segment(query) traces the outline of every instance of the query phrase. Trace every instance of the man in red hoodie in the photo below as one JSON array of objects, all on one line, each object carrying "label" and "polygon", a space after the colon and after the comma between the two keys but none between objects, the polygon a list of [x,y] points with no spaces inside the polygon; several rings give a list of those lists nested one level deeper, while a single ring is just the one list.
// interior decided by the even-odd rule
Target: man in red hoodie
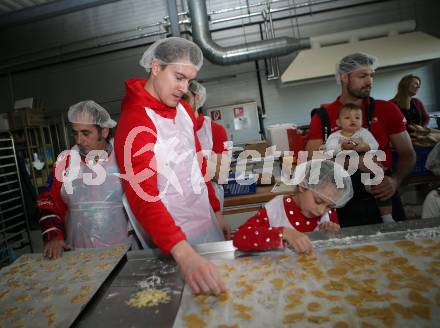
[{"label": "man in red hoodie", "polygon": [[165,254],[171,254],[178,264],[185,280],[195,293],[211,293],[218,294],[225,291],[225,286],[214,265],[202,257],[190,245],[224,240],[222,231],[228,230],[217,199],[211,183],[204,178],[206,166],[200,151],[200,144],[195,129],[196,124],[194,115],[190,106],[184,102],[180,102],[181,98],[188,90],[189,82],[195,78],[202,64],[203,55],[199,47],[192,42],[181,38],[169,38],[155,42],[144,54],[140,63],[148,72],[148,80],[132,79],[126,81],[126,94],[122,104],[122,111],[115,137],[115,149],[126,196],[132,211],[152,240]]}]

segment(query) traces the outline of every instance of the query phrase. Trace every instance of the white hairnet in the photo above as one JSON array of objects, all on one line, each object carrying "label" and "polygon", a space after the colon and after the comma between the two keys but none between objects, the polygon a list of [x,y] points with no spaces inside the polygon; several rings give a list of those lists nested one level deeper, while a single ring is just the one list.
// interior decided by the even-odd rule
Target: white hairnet
[{"label": "white hairnet", "polygon": [[199,98],[198,101],[196,98],[196,109],[197,109],[201,108],[204,104],[206,100],[207,96],[206,93],[206,89],[203,85],[198,82],[194,80],[192,80],[189,85],[189,91],[191,91],[196,97],[196,95],[200,97]]},{"label": "white hairnet", "polygon": [[200,69],[203,63],[203,54],[198,45],[191,41],[178,37],[172,37],[158,40],[145,51],[139,63],[143,67],[148,71],[151,69],[152,61],[155,59],[159,61],[162,65],[175,64],[189,65],[191,64],[198,70]]},{"label": "white hairnet", "polygon": [[[332,203],[336,209],[343,206],[353,197],[353,190],[350,176],[341,165],[329,160],[315,159],[301,164],[296,167],[294,177],[296,184],[310,190],[318,195],[322,198]],[[326,188],[330,185],[335,187],[334,192],[330,192]]]},{"label": "white hairnet", "polygon": [[371,67],[374,71],[378,65],[378,61],[376,57],[363,53],[354,53],[349,55],[348,55],[341,59],[336,65],[335,77],[339,85],[340,83],[340,75],[346,73],[350,73],[364,66]]},{"label": "white hairnet", "polygon": [[68,113],[68,118],[69,122],[73,123],[86,124],[90,124],[97,125],[103,128],[113,128],[118,124],[113,120],[112,120],[108,112],[101,106],[95,102],[91,100],[87,100],[75,104],[70,107]]}]

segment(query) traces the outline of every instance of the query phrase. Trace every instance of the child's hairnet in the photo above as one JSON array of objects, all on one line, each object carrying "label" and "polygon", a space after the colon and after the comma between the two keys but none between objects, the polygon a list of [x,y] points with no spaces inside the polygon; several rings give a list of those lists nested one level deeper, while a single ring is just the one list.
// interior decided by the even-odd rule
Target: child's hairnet
[{"label": "child's hairnet", "polygon": [[[310,190],[333,204],[335,208],[344,206],[353,196],[353,190],[350,176],[342,166],[333,161],[327,160],[318,159],[308,161],[297,166],[295,170],[294,180],[294,184],[296,184]],[[335,187],[334,192],[329,193],[327,188],[330,184]]]},{"label": "child's hairnet", "polygon": [[145,51],[139,63],[143,67],[148,71],[150,71],[153,59],[158,60],[162,65],[175,64],[189,65],[192,64],[199,71],[203,63],[203,54],[198,45],[191,41],[178,37],[172,37],[158,40]]},{"label": "child's hairnet", "polygon": [[206,100],[207,96],[206,93],[206,89],[203,85],[198,82],[194,80],[192,80],[189,85],[189,91],[190,91],[195,95],[199,96],[199,97],[198,101],[196,98],[196,109],[197,109],[201,108],[204,104]]},{"label": "child's hairnet", "polygon": [[349,55],[348,55],[341,59],[336,65],[335,77],[339,85],[340,83],[340,75],[346,73],[350,73],[364,66],[368,66],[375,70],[378,66],[378,61],[376,57],[363,53],[354,53]]},{"label": "child's hairnet", "polygon": [[68,118],[69,122],[73,123],[86,124],[90,124],[97,125],[103,128],[114,128],[117,124],[110,116],[108,112],[101,106],[95,102],[91,100],[87,100],[75,104],[70,107],[68,113]]}]

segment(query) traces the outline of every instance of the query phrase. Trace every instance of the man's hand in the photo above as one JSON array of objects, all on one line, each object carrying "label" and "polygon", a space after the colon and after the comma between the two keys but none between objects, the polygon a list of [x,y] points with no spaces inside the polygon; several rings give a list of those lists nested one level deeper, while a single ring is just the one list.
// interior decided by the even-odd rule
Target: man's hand
[{"label": "man's hand", "polygon": [[383,200],[381,201],[386,200],[391,198],[395,193],[397,189],[398,185],[398,184],[395,178],[387,176],[384,176],[384,177],[381,183],[377,185],[374,185],[370,187],[370,191],[376,199]]},{"label": "man's hand", "polygon": [[359,153],[364,153],[369,151],[370,150],[370,146],[366,143],[361,140],[363,139],[357,139],[355,140],[356,146],[355,144],[354,150]]},{"label": "man's hand", "polygon": [[217,219],[220,227],[224,235],[225,239],[226,240],[230,240],[232,237],[231,230],[228,224],[227,223],[225,218],[221,212],[220,211],[215,213]]},{"label": "man's hand", "polygon": [[301,253],[305,253],[310,254],[312,251],[313,247],[311,242],[309,238],[304,234],[294,229],[285,227],[283,230],[283,236],[286,241],[294,248],[296,252]]},{"label": "man's hand", "polygon": [[45,244],[44,248],[43,255],[51,259],[56,259],[62,256],[64,250],[67,250],[71,248],[69,245],[64,242],[64,240],[55,240],[57,239],[49,241]]},{"label": "man's hand", "polygon": [[319,229],[328,233],[337,233],[340,229],[340,225],[336,223],[330,221],[326,221],[326,222],[319,223]]},{"label": "man's hand", "polygon": [[226,291],[226,288],[219,273],[218,272],[215,265],[202,257],[193,249],[187,241],[181,241],[172,248],[171,253],[178,264],[185,281],[191,288],[195,294],[203,293],[204,294],[213,294],[218,295]]}]

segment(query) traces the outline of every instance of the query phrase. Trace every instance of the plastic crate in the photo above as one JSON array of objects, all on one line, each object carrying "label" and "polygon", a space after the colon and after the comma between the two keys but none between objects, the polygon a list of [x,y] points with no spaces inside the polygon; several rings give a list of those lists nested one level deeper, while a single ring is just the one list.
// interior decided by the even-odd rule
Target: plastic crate
[{"label": "plastic crate", "polygon": [[251,175],[244,179],[236,179],[232,173],[228,179],[228,183],[223,185],[224,193],[224,197],[252,194],[256,193],[256,186],[257,180],[255,175]]},{"label": "plastic crate", "polygon": [[[410,175],[411,176],[426,176],[431,174],[431,172],[425,168],[426,161],[429,154],[432,150],[435,147],[426,147],[414,146],[414,149],[416,153],[416,163],[414,168]],[[398,157],[397,154],[394,150],[392,154],[393,164],[393,170],[397,169],[396,168],[397,160]]]}]

